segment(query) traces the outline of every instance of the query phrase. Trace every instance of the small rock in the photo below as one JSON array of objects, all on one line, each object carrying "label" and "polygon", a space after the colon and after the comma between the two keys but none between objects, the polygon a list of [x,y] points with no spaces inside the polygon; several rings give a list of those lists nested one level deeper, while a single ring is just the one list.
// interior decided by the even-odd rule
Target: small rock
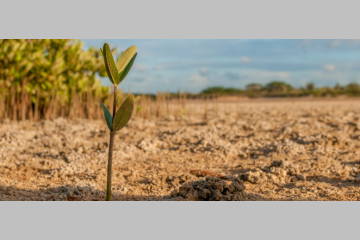
[{"label": "small rock", "polygon": [[171,193],[171,197],[176,197],[177,195],[177,191],[175,190],[174,189]]},{"label": "small rock", "polygon": [[82,147],[79,147],[77,150],[78,153],[83,153],[83,151],[84,151]]},{"label": "small rock", "polygon": [[348,179],[348,181],[354,181],[356,179],[352,176],[351,175]]},{"label": "small rock", "polygon": [[279,178],[273,174],[270,174],[269,177],[272,182],[277,183],[279,182]]},{"label": "small rock", "polygon": [[0,190],[4,190],[5,191],[7,187],[7,183],[3,180],[0,180]]},{"label": "small rock", "polygon": [[249,172],[244,176],[245,180],[246,180],[252,183],[260,183],[264,181],[265,180],[261,177],[261,173],[257,171],[258,172]]},{"label": "small rock", "polygon": [[74,188],[69,187],[67,188],[66,189],[67,194],[72,195],[74,194]]},{"label": "small rock", "polygon": [[299,180],[296,176],[290,176],[290,178],[291,182],[295,182]]},{"label": "small rock", "polygon": [[67,200],[70,201],[81,201],[81,198],[80,197],[70,196],[72,195],[67,195]]},{"label": "small rock", "polygon": [[55,188],[51,189],[51,192],[55,193],[59,193],[61,190],[61,188],[57,187],[59,188]]},{"label": "small rock", "polygon": [[287,171],[283,169],[280,169],[279,174],[281,177],[285,177],[287,175]]},{"label": "small rock", "polygon": [[294,130],[290,127],[286,127],[282,128],[282,133],[285,134],[291,134],[293,131]]},{"label": "small rock", "polygon": [[360,182],[360,177],[356,177],[356,179],[355,177],[353,181],[358,182]]},{"label": "small rock", "polygon": [[299,180],[304,181],[306,180],[306,176],[304,175],[298,175],[296,176]]},{"label": "small rock", "polygon": [[187,193],[185,197],[186,199],[191,201],[195,200],[195,198],[192,193]]}]

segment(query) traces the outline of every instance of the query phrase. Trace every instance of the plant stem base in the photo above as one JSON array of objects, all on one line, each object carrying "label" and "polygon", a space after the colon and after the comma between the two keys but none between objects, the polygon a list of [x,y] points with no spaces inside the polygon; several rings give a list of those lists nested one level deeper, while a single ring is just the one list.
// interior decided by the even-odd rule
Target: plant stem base
[{"label": "plant stem base", "polygon": [[110,142],[109,146],[108,163],[107,181],[107,190],[106,199],[107,201],[111,201],[111,195],[112,197],[111,190],[111,185],[112,167],[112,161],[113,145],[114,141],[115,131],[110,131]]}]

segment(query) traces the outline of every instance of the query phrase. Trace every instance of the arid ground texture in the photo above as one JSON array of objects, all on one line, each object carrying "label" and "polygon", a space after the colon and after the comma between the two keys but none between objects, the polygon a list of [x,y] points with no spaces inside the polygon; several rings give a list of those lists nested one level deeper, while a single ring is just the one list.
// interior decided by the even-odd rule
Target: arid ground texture
[{"label": "arid ground texture", "polygon": [[[219,102],[216,107],[205,111],[207,103],[203,102],[189,103],[180,115],[145,119],[134,116],[127,126],[115,135],[112,184],[113,188],[113,200],[225,200],[266,201],[270,200],[293,201],[337,201],[360,200],[360,164],[359,160],[360,140],[360,99],[349,99],[303,100],[292,99],[276,100],[253,100],[237,102]],[[63,200],[67,201],[86,200],[105,200],[109,132],[104,120],[67,120],[60,117],[53,120],[42,120],[37,122],[4,120],[0,125],[0,200],[27,200],[40,201]]]}]

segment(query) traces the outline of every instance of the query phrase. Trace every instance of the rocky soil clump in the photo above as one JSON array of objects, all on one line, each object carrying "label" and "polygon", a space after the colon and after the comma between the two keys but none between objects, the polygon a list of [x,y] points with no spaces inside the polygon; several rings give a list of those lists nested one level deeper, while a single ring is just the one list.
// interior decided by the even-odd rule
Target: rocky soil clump
[{"label": "rocky soil clump", "polygon": [[239,178],[235,178],[231,181],[226,181],[222,180],[217,177],[207,177],[203,180],[196,181],[194,182],[186,183],[180,187],[178,191],[174,190],[171,194],[171,197],[175,200],[202,201],[238,201],[243,200],[243,192],[245,188],[243,181]]},{"label": "rocky soil clump", "polygon": [[300,170],[300,166],[289,161],[283,160],[278,161],[273,161],[270,166],[266,166],[262,168],[257,168],[253,171],[250,171],[242,175],[241,178],[246,181],[257,184],[262,183],[268,181],[272,182],[276,184],[281,184],[298,181],[306,181],[306,175],[301,174]]}]

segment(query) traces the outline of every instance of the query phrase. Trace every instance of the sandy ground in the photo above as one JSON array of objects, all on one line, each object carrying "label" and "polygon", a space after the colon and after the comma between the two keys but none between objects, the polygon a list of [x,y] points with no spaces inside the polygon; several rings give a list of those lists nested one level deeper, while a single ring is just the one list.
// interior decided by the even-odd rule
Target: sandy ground
[{"label": "sandy ground", "polygon": [[[306,200],[360,200],[360,173],[359,151],[360,139],[360,101],[355,99],[343,101],[259,101],[227,104],[219,105],[220,112],[217,117],[211,111],[205,121],[201,112],[195,113],[186,112],[186,116],[177,119],[171,115],[160,119],[147,119],[133,118],[125,128],[118,132],[115,137],[113,168],[113,200]],[[3,121],[0,125],[0,200],[105,200],[105,195],[109,131],[103,121],[79,120],[73,123],[60,118],[53,121],[45,120],[36,123]],[[199,177],[192,175],[190,170],[210,170],[224,176],[220,179],[215,177]]]}]

